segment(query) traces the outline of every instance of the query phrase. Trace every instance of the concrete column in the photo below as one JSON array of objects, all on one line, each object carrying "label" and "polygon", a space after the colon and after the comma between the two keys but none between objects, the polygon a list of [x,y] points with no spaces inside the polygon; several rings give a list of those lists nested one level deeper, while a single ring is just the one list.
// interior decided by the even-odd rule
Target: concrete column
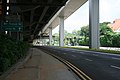
[{"label": "concrete column", "polygon": [[42,39],[42,47],[43,45],[43,37]]},{"label": "concrete column", "polygon": [[64,17],[62,16],[58,17],[60,18],[59,31],[59,39],[60,37],[59,42],[59,46],[64,46]]},{"label": "concrete column", "polygon": [[52,28],[49,28],[49,44],[51,47],[52,43]]},{"label": "concrete column", "polygon": [[11,37],[17,40],[17,32],[11,32]]},{"label": "concrete column", "polygon": [[89,23],[90,37],[90,44],[89,48],[91,48],[98,49],[99,47],[99,43],[100,45],[99,40],[99,0],[89,0]]},{"label": "concrete column", "polygon": [[43,38],[43,47],[45,44],[45,42]]},{"label": "concrete column", "polygon": [[20,36],[20,41],[23,41],[23,33],[21,31]]},{"label": "concrete column", "polygon": [[43,39],[43,40],[43,44],[45,47],[46,43],[45,39]]},{"label": "concrete column", "polygon": [[9,31],[9,36],[11,36],[11,31]]}]

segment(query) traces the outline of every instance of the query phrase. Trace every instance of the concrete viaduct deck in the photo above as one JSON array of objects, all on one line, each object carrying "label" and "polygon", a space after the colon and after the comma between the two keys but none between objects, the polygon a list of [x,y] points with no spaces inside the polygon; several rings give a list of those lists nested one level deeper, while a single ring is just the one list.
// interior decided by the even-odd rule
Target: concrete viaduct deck
[{"label": "concrete viaduct deck", "polygon": [[[2,28],[1,32],[8,31],[8,32],[10,35],[15,37],[15,34],[19,40],[20,39],[21,39],[29,41],[31,40],[31,41],[39,36],[49,35],[49,42],[51,46],[52,36],[52,30],[58,25],[59,25],[60,41],[60,46],[64,46],[64,20],[68,18],[71,15],[86,2],[88,1],[88,0],[1,0],[0,5],[1,3],[2,9],[2,11],[1,18],[0,18],[2,25],[3,23],[8,24],[13,23],[18,23],[18,22],[22,23],[22,30],[20,26],[19,29],[14,28],[19,31],[13,31],[13,28],[6,29]],[[99,48],[99,11],[99,0],[89,0],[89,25],[90,31],[90,48]]]}]

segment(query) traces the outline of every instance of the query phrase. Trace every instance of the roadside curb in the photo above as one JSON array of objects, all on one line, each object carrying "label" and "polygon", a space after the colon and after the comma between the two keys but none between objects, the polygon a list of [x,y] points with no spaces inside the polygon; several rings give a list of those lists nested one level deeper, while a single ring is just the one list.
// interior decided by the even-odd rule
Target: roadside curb
[{"label": "roadside curb", "polygon": [[32,51],[31,53],[32,49],[31,47],[27,52],[26,56],[19,60],[18,61],[17,63],[13,65],[13,66],[0,76],[0,80],[5,80],[5,79],[8,75],[12,73],[12,71],[16,70],[22,65],[32,56]]}]

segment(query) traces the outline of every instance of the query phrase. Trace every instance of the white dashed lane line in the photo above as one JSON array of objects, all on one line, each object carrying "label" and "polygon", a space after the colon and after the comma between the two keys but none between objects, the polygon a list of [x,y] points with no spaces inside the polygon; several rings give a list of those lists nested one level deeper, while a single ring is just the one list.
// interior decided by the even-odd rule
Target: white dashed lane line
[{"label": "white dashed lane line", "polygon": [[77,51],[73,51],[71,52],[75,52]]},{"label": "white dashed lane line", "polygon": [[120,71],[120,67],[112,65],[109,66],[116,69],[119,69]]},{"label": "white dashed lane line", "polygon": [[64,53],[62,54],[66,54],[68,53]]},{"label": "white dashed lane line", "polygon": [[84,59],[88,61],[92,61],[94,60],[88,59]]},{"label": "white dashed lane line", "polygon": [[75,57],[77,56],[73,55],[71,56]]},{"label": "white dashed lane line", "polygon": [[100,55],[92,54],[94,56],[98,56]]},{"label": "white dashed lane line", "polygon": [[66,51],[70,51],[68,50],[63,50]]}]

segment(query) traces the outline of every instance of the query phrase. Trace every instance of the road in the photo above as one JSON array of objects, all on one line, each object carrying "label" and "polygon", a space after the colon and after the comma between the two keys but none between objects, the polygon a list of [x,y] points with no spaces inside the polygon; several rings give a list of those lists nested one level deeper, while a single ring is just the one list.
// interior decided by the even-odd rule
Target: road
[{"label": "road", "polygon": [[80,69],[81,70],[90,77],[94,80],[120,80],[120,55],[111,54],[99,52],[91,51],[80,50],[72,49],[65,48],[53,47],[49,47],[45,46],[47,47],[40,47],[38,48],[43,49],[51,53],[52,54],[53,54],[62,58],[70,62]]}]

